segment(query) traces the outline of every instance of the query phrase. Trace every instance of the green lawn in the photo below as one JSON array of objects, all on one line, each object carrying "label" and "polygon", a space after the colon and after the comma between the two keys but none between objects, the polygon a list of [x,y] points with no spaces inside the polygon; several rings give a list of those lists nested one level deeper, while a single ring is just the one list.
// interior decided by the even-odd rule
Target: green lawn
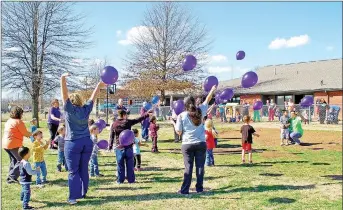
[{"label": "green lawn", "polygon": [[[181,185],[183,174],[183,159],[180,151],[181,145],[171,141],[172,135],[171,125],[163,124],[159,133],[160,137],[158,145],[161,153],[157,154],[152,154],[147,147],[142,147],[142,163],[145,170],[135,174],[138,183],[117,185],[115,181],[115,158],[113,153],[104,153],[99,156],[100,170],[106,177],[91,179],[88,196],[92,197],[85,200],[80,200],[77,206],[70,206],[66,203],[68,192],[66,171],[58,174],[55,170],[57,157],[55,151],[47,151],[45,156],[48,169],[48,179],[52,182],[41,189],[32,186],[31,205],[43,209],[183,209],[337,209],[342,209],[342,149],[330,149],[332,144],[331,139],[341,138],[341,132],[329,132],[335,136],[331,137],[325,132],[305,131],[309,135],[324,139],[322,145],[318,144],[314,147],[297,147],[293,146],[281,147],[276,143],[272,144],[267,137],[272,132],[278,133],[278,130],[261,130],[261,138],[255,141],[253,146],[257,151],[253,154],[254,166],[242,166],[239,151],[239,134],[236,128],[217,123],[216,127],[222,134],[217,151],[214,155],[216,167],[206,168],[204,186],[209,191],[200,195],[194,193],[187,197],[175,194]],[[8,156],[2,151],[2,209],[20,209],[21,203],[19,199],[20,191],[20,185],[8,185],[5,181],[8,168]],[[49,136],[45,123],[42,123],[45,138]],[[101,138],[107,138],[108,134],[107,130],[102,133]],[[277,134],[272,141],[279,142]],[[308,143],[313,139],[303,137]],[[192,187],[196,184],[194,174]],[[341,142],[336,146],[342,146]]]}]

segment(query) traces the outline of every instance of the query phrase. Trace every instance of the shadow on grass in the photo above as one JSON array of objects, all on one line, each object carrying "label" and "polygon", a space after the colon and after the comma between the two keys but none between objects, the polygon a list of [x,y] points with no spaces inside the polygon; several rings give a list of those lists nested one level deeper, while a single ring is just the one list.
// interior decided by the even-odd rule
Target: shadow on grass
[{"label": "shadow on grass", "polygon": [[272,203],[277,203],[286,204],[293,203],[297,200],[288,198],[275,197],[277,198],[273,198],[269,199],[269,202]]},{"label": "shadow on grass", "polygon": [[[97,197],[97,199],[88,199],[80,200],[77,204],[78,207],[84,206],[88,206],[90,205],[95,206],[110,202],[112,203],[124,201],[151,201],[155,200],[178,199],[182,198],[191,199],[203,199],[209,196],[216,194],[220,195],[221,194],[231,193],[248,192],[262,192],[284,190],[297,190],[312,189],[316,186],[314,185],[297,186],[291,185],[270,185],[272,186],[264,185],[260,185],[256,187],[248,187],[238,188],[227,190],[230,186],[214,190],[200,194],[191,194],[188,196],[180,195],[176,193],[172,192],[162,192],[142,194],[128,195],[111,196],[107,196]],[[47,200],[42,200],[40,201],[34,201],[36,202],[43,203],[46,205],[40,208],[53,207],[65,207],[70,205],[65,202],[54,202]]]},{"label": "shadow on grass", "polygon": [[239,148],[242,146],[238,144],[231,145],[233,144],[218,144],[216,148]]},{"label": "shadow on grass", "polygon": [[331,164],[327,163],[315,162],[317,163],[312,163],[312,165],[329,165]]},{"label": "shadow on grass", "polygon": [[[241,154],[242,152],[242,150],[241,149],[237,150],[230,150],[219,148],[217,149],[215,149],[213,153],[217,155],[221,155],[234,154]],[[254,152],[252,153],[264,153],[262,152],[267,151],[267,149],[257,149],[252,151]],[[274,150],[269,150],[272,151]]]},{"label": "shadow on grass", "polygon": [[325,148],[312,148],[312,150],[323,150]]},{"label": "shadow on grass", "polygon": [[154,167],[146,167],[142,170],[145,171],[179,171],[184,169],[182,168],[170,168]]},{"label": "shadow on grass", "polygon": [[310,146],[322,144],[323,143],[305,143],[303,142],[299,144],[302,146]]},{"label": "shadow on grass", "polygon": [[234,140],[243,139],[238,137],[237,139],[237,137],[235,138],[219,138],[218,141],[223,140]]},{"label": "shadow on grass", "polygon": [[300,163],[307,163],[310,161],[275,161],[273,162],[261,162],[261,164],[285,164]]},{"label": "shadow on grass", "polygon": [[262,173],[258,175],[263,176],[277,177],[285,175],[284,174],[270,173]]},{"label": "shadow on grass", "polygon": [[343,180],[342,175],[326,175],[321,177],[328,178],[329,178],[333,180]]},{"label": "shadow on grass", "polygon": [[304,154],[305,153],[297,152],[293,152],[295,153],[290,153],[296,155],[300,154]]},{"label": "shadow on grass", "polygon": [[236,164],[220,165],[215,165],[215,167],[270,167],[274,165],[270,164],[264,164],[258,163],[255,163],[251,164]]},{"label": "shadow on grass", "polygon": [[150,187],[110,187],[108,188],[98,188],[95,190],[130,190],[128,191],[135,190],[143,190],[152,188]]}]

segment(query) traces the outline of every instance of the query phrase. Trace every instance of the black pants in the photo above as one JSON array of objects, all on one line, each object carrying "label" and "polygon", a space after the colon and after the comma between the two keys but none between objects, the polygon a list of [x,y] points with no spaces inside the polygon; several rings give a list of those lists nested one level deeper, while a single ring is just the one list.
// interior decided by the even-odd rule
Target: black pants
[{"label": "black pants", "polygon": [[135,154],[134,157],[134,167],[139,168],[141,168],[141,155],[139,154]]},{"label": "black pants", "polygon": [[53,141],[55,138],[57,133],[58,127],[59,126],[51,123],[48,123],[48,127],[50,134],[50,139],[51,141],[50,148],[58,149],[56,148],[54,148],[53,145]]},{"label": "black pants", "polygon": [[155,137],[151,137],[152,139],[152,152],[158,152],[157,141],[157,136]]},{"label": "black pants", "polygon": [[183,144],[182,147],[182,152],[184,160],[185,169],[184,174],[184,178],[183,183],[181,187],[181,193],[184,194],[189,194],[189,189],[191,184],[192,176],[194,162],[195,160],[196,174],[197,181],[196,186],[196,191],[198,192],[202,192],[203,190],[203,186],[204,168],[206,156],[206,145],[205,141],[200,143],[192,144]]},{"label": "black pants", "polygon": [[21,159],[23,159],[19,156],[18,152],[19,148],[16,148],[12,149],[3,149],[8,153],[10,161],[9,169],[9,173],[7,179],[7,180],[12,179],[17,180],[19,176],[20,170],[19,172],[19,167]]}]

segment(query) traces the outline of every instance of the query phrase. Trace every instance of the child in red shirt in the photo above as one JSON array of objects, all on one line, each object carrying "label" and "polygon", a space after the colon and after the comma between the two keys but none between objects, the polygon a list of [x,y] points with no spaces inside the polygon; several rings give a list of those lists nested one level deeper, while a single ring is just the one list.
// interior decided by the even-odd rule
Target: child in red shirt
[{"label": "child in red shirt", "polygon": [[205,133],[207,149],[206,154],[206,166],[214,166],[214,161],[213,150],[215,147],[215,143],[214,139],[215,135],[216,135],[214,130],[213,129],[213,124],[212,120],[208,119],[205,122]]},{"label": "child in red shirt", "polygon": [[248,152],[249,154],[249,163],[252,164],[252,146],[251,148],[252,141],[252,137],[253,135],[257,137],[259,137],[259,134],[257,134],[253,127],[249,124],[251,120],[250,116],[245,115],[243,118],[244,125],[242,126],[240,131],[242,135],[242,164],[246,163],[245,162],[245,152]]},{"label": "child in red shirt", "polygon": [[152,152],[158,152],[157,141],[157,131],[159,130],[159,126],[156,123],[157,120],[155,116],[153,116],[150,120],[150,125],[149,127],[150,135],[152,139]]}]

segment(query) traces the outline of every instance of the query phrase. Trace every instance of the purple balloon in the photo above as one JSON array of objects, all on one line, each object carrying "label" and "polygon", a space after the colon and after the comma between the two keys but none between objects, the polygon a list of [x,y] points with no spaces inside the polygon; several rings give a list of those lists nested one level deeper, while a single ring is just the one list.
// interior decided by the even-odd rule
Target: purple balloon
[{"label": "purple balloon", "polygon": [[100,134],[104,128],[105,127],[101,127],[103,126],[99,123],[97,122],[93,124],[96,125],[98,127],[99,131]]},{"label": "purple balloon", "polygon": [[135,137],[133,132],[132,131],[127,129],[127,130],[122,131],[119,136],[119,142],[121,146],[127,146],[133,144],[134,140],[134,136]]},{"label": "purple balloon", "polygon": [[217,104],[221,104],[222,103],[222,99],[221,101],[219,94],[215,96],[215,103]]},{"label": "purple balloon", "polygon": [[99,124],[100,124],[102,129],[106,128],[106,122],[102,119],[100,119],[96,122]]},{"label": "purple balloon", "polygon": [[97,144],[97,146],[101,149],[107,149],[109,144],[108,145],[108,141],[106,140],[100,140]]},{"label": "purple balloon", "polygon": [[226,100],[224,101],[229,101],[234,95],[233,89],[231,88],[227,88],[223,90],[220,95],[220,99],[223,101]]},{"label": "purple balloon", "polygon": [[101,73],[101,79],[105,84],[109,85],[113,84],[117,81],[119,76],[118,77],[118,72],[114,67],[110,66],[106,66],[106,68],[105,66]]},{"label": "purple balloon", "polygon": [[300,104],[305,107],[308,107],[313,105],[314,101],[314,100],[312,96],[305,96],[301,101],[301,103]]},{"label": "purple balloon", "polygon": [[197,64],[197,59],[192,55],[187,55],[184,60],[182,66],[183,70],[185,71],[189,71],[195,68]]},{"label": "purple balloon", "polygon": [[206,78],[204,84],[203,83],[204,91],[209,92],[212,88],[214,86],[218,86],[219,83],[217,78],[214,76],[210,76]]},{"label": "purple balloon", "polygon": [[184,101],[180,99],[181,100],[178,100],[175,102],[173,107],[176,115],[178,115],[183,112],[185,108]]},{"label": "purple balloon", "polygon": [[239,60],[243,60],[245,57],[245,52],[243,51],[238,51],[236,55],[236,59]]},{"label": "purple balloon", "polygon": [[243,76],[241,82],[242,87],[247,88],[253,87],[258,81],[258,77],[256,73],[252,71],[248,71],[250,72],[246,72]]},{"label": "purple balloon", "polygon": [[256,101],[253,105],[253,109],[255,110],[259,110],[262,109],[263,105],[262,101]]}]

